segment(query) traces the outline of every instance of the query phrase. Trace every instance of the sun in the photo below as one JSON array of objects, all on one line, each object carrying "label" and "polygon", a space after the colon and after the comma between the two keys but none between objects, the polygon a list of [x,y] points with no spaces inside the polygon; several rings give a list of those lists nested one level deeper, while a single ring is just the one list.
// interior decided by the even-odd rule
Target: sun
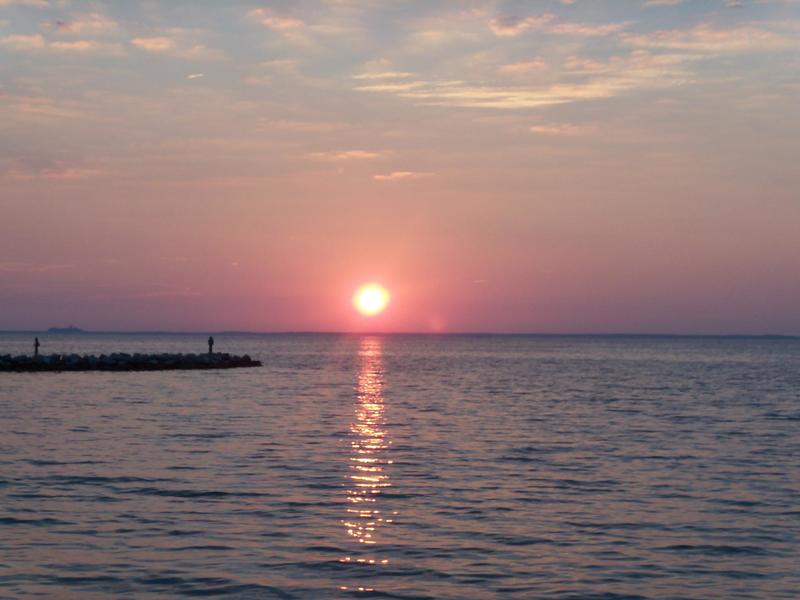
[{"label": "sun", "polygon": [[353,297],[353,303],[356,309],[364,316],[373,316],[382,312],[389,303],[390,297],[388,290],[379,284],[375,283],[370,283],[361,286],[356,291]]}]

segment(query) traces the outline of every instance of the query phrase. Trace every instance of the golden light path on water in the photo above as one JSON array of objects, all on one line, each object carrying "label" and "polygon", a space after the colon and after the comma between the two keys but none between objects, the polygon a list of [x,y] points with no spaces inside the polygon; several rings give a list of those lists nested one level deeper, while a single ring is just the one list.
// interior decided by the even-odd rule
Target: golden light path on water
[{"label": "golden light path on water", "polygon": [[[388,559],[380,559],[371,551],[379,541],[381,528],[393,521],[392,516],[381,511],[380,494],[392,485],[385,467],[393,463],[387,456],[391,441],[385,428],[385,407],[382,392],[383,386],[382,339],[374,337],[362,338],[359,354],[359,370],[354,420],[351,424],[351,453],[347,478],[347,513],[342,522],[347,534],[366,548],[356,556],[346,556],[339,560],[345,563],[359,563],[367,565],[388,564]],[[356,591],[373,591],[369,588],[356,587]],[[350,589],[342,585],[343,590]]]}]

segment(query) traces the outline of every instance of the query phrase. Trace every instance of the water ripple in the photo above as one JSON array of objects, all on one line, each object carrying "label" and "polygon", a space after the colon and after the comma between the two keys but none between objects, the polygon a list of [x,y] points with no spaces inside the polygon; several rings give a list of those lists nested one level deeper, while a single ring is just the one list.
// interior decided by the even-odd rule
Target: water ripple
[{"label": "water ripple", "polygon": [[[35,377],[4,373],[0,390],[0,597],[159,598],[194,596],[303,599],[367,597],[406,599],[520,598],[603,600],[717,598],[796,600],[800,583],[800,529],[797,505],[800,441],[797,435],[800,341],[459,336],[306,336],[231,336],[229,344],[264,361],[265,368],[241,373],[69,373]],[[191,336],[84,336],[85,352],[102,353],[110,349],[186,351],[197,341]]]}]

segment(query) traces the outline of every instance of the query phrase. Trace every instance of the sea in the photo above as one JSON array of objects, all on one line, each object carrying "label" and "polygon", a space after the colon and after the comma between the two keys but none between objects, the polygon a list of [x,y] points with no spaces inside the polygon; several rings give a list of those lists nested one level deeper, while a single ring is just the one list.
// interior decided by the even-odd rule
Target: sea
[{"label": "sea", "polygon": [[[0,373],[0,598],[143,599],[194,597],[264,598],[529,599],[800,599],[800,339],[725,337],[278,334],[216,335],[216,350],[263,360],[262,368],[215,371]],[[205,352],[207,335],[143,334],[39,335],[42,353]],[[0,354],[32,352],[33,334],[0,334]]]}]

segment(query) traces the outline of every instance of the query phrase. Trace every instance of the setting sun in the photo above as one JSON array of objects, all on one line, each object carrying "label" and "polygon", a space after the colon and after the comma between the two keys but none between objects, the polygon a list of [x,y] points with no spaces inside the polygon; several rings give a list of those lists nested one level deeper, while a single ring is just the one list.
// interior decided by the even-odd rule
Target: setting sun
[{"label": "setting sun", "polygon": [[366,316],[373,316],[383,311],[389,303],[390,297],[389,291],[379,284],[372,283],[361,286],[355,293],[353,297],[353,304],[360,313]]}]

